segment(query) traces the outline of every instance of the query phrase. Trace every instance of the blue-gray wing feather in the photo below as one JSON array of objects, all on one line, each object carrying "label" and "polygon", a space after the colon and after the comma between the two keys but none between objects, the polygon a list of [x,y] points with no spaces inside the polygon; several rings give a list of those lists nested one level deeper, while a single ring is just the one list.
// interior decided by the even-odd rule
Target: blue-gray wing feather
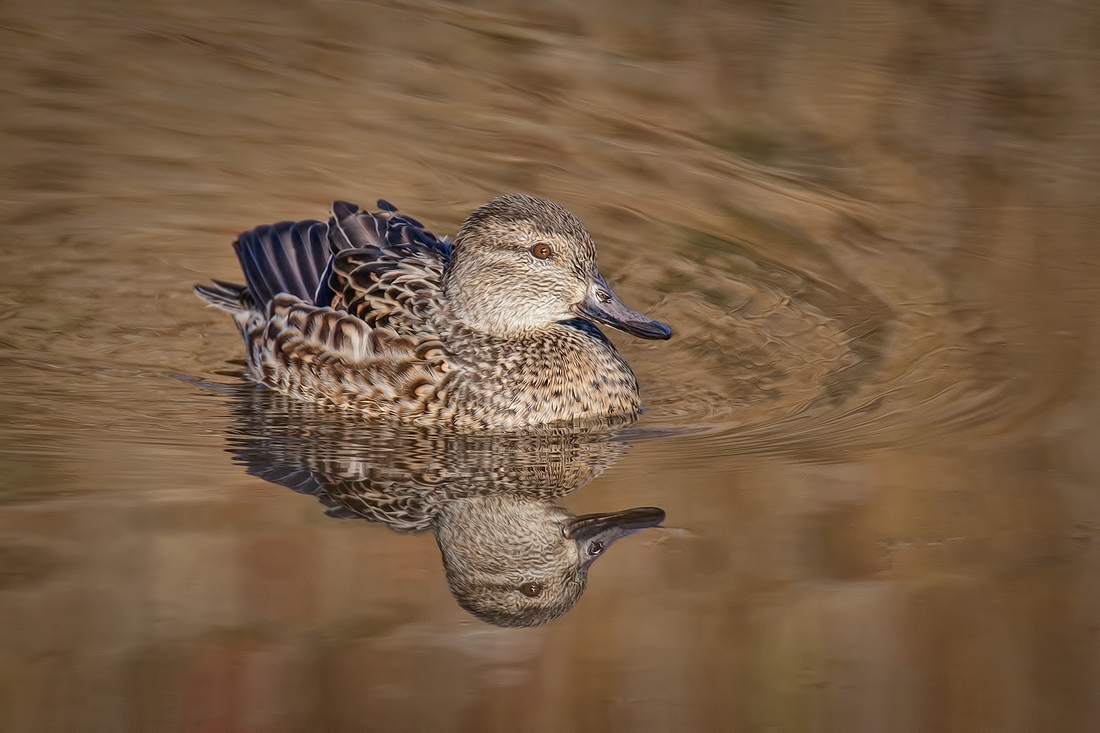
[{"label": "blue-gray wing feather", "polygon": [[[261,226],[240,235],[234,245],[254,307],[262,311],[277,295],[288,294],[314,305],[345,309],[343,298],[349,294],[349,287],[361,296],[384,271],[402,266],[402,261],[409,257],[414,261],[406,264],[429,263],[433,272],[442,269],[451,258],[452,246],[447,238],[438,238],[415,219],[398,214],[396,208],[380,199],[378,213],[363,212],[354,204],[338,201],[332,205],[332,217],[326,222],[309,220]],[[338,256],[354,256],[355,262],[373,261],[373,266],[362,270],[363,282],[349,282],[345,273],[337,273]],[[356,315],[365,316],[361,309]]]}]

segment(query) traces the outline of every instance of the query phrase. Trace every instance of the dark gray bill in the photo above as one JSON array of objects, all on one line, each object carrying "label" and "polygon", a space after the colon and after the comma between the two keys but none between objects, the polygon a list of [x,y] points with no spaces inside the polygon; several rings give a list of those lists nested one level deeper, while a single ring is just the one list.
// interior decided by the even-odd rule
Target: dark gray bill
[{"label": "dark gray bill", "polygon": [[574,311],[582,317],[602,323],[644,339],[667,339],[672,335],[669,327],[632,309],[622,302],[607,285],[602,276],[598,275],[590,284],[585,299],[580,303],[573,306]]},{"label": "dark gray bill", "polygon": [[665,518],[664,510],[653,507],[641,507],[618,512],[584,515],[570,518],[564,523],[563,534],[577,543],[583,565],[588,564],[605,551],[608,546],[616,540],[643,529],[659,525]]}]

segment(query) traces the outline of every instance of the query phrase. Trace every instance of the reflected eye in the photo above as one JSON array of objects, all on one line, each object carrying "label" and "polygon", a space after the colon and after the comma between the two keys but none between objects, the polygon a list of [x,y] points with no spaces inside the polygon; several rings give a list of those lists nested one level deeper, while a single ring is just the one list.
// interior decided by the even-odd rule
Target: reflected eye
[{"label": "reflected eye", "polygon": [[589,546],[587,551],[589,555],[594,556],[600,554],[604,549],[603,543],[596,541]]},{"label": "reflected eye", "polygon": [[537,259],[548,259],[553,253],[552,249],[548,244],[540,243],[535,245],[531,248],[531,252]]},{"label": "reflected eye", "polygon": [[533,582],[527,582],[520,586],[520,590],[525,596],[533,598],[538,596],[542,591],[542,586],[540,583],[532,581]]}]

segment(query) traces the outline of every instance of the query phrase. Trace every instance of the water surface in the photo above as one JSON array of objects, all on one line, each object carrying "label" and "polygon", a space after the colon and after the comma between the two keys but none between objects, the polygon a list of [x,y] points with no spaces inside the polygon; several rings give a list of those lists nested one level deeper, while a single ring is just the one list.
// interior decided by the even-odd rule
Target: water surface
[{"label": "water surface", "polygon": [[[600,5],[562,1],[531,8],[519,3],[3,3],[0,25],[0,725],[5,731],[632,730],[1089,731],[1100,725],[1100,370],[1100,13],[1088,3],[722,4],[694,0]],[[592,567],[584,596],[562,617],[536,629],[495,629],[464,612],[449,593],[433,534],[332,517],[332,506],[252,474],[257,448],[361,478],[381,454],[355,463],[309,420],[275,420],[243,398],[240,340],[228,319],[190,294],[192,283],[238,277],[230,241],[258,223],[325,216],[331,200],[389,200],[439,234],[453,233],[470,209],[509,190],[548,196],[573,210],[594,234],[604,275],[627,303],[673,326],[674,340],[652,344],[609,333],[638,375],[648,412],[620,440],[539,476],[551,499],[577,515],[651,505],[666,510],[665,525],[622,540]],[[466,463],[410,467],[450,485]]]}]

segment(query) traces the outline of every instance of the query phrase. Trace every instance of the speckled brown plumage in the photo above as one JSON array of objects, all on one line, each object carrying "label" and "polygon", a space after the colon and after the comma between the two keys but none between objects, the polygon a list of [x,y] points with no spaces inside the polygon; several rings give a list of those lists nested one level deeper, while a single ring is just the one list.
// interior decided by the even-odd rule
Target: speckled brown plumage
[{"label": "speckled brown plumage", "polygon": [[640,405],[637,383],[628,365],[589,319],[597,319],[646,338],[668,338],[668,329],[621,304],[598,274],[592,240],[578,219],[557,204],[530,196],[514,195],[497,199],[471,214],[452,246],[381,201],[382,211],[371,214],[337,201],[329,222],[281,223],[242,234],[235,245],[248,285],[196,287],[199,296],[232,313],[247,343],[249,373],[256,381],[296,396],[375,417],[414,424],[504,430],[557,423],[613,420],[636,415]]}]

